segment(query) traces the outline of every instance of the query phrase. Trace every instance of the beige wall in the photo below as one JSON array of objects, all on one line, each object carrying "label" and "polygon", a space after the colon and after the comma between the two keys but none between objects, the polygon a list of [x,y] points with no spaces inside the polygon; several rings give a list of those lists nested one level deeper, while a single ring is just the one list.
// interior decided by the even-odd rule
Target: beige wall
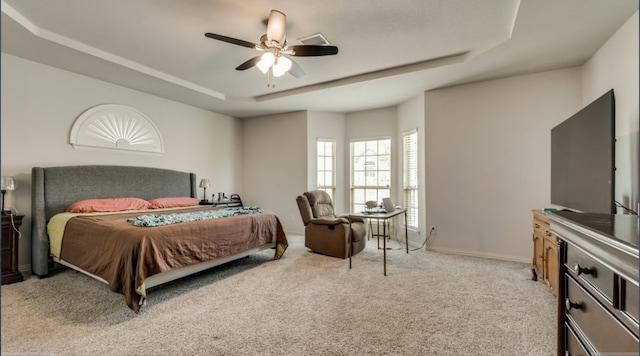
[{"label": "beige wall", "polygon": [[580,69],[570,69],[490,81],[427,92],[425,96],[426,144],[426,218],[428,225],[436,225],[437,233],[429,242],[429,248],[435,250],[521,261],[531,261],[531,209],[548,207],[550,198],[550,129],[578,110],[581,104]]},{"label": "beige wall", "polygon": [[296,196],[305,191],[307,187],[307,112],[296,112],[287,114],[275,115],[243,120],[242,125],[244,148],[243,163],[244,167],[243,184],[246,199],[245,204],[258,206],[276,213],[280,219],[286,232],[301,232],[302,223],[296,201]]}]

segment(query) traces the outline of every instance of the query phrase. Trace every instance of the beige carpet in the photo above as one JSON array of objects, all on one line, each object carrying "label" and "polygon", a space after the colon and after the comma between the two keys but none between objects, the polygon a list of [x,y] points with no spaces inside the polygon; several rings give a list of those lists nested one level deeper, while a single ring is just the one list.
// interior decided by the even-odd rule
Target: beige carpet
[{"label": "beige carpet", "polygon": [[353,269],[349,269],[348,261],[315,254],[305,248],[302,236],[289,236],[290,246],[281,261],[271,261],[273,251],[269,250],[192,277],[150,290],[147,304],[137,316],[127,308],[122,295],[110,292],[107,286],[79,273],[68,270],[46,279],[29,278],[24,282],[1,287],[1,310],[2,314],[1,343],[2,354],[55,355],[539,355],[555,355],[556,327],[556,302],[543,283],[530,281],[529,265],[419,251],[404,252],[398,242],[391,241],[386,278],[382,272],[382,251],[371,241],[365,250],[353,258]]}]

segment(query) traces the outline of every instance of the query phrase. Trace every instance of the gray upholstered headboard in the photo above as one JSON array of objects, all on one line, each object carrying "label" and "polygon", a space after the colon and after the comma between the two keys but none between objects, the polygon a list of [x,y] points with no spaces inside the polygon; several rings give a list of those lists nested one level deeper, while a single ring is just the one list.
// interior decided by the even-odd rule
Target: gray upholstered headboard
[{"label": "gray upholstered headboard", "polygon": [[144,199],[149,199],[161,197],[176,197],[185,196],[196,197],[196,174],[165,169],[142,167],[122,166],[87,165],[85,166],[68,166],[43,168],[39,167],[32,167],[32,256],[31,264],[33,273],[40,277],[48,275],[49,255],[49,243],[46,227],[47,222],[53,215],[65,211],[67,207],[76,201],[97,198],[136,197]]}]

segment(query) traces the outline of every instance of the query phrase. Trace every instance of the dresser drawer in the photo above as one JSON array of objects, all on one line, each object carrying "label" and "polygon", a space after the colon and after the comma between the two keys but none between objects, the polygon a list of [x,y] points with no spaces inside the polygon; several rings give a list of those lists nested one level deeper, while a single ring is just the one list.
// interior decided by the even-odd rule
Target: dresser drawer
[{"label": "dresser drawer", "polygon": [[566,350],[565,355],[570,356],[588,356],[590,355],[586,350],[582,343],[576,335],[573,330],[569,325],[565,323],[565,335],[566,339],[565,341],[566,345]]},{"label": "dresser drawer", "polygon": [[613,305],[614,295],[614,274],[611,270],[584,253],[571,244],[567,244],[566,249],[566,271],[576,278],[581,280],[595,289],[591,293],[599,293],[609,305]]},{"label": "dresser drawer", "polygon": [[640,299],[639,292],[639,287],[631,283],[626,282],[625,292],[624,294],[625,298],[625,302],[623,306],[623,310],[625,310],[636,323],[637,325],[639,321],[639,303]]},{"label": "dresser drawer", "polygon": [[565,276],[566,288],[566,307],[565,311],[568,316],[568,319],[573,321],[577,326],[586,336],[594,348],[600,353],[624,352],[637,354],[639,350],[638,338],[633,334],[611,314],[570,276]]},{"label": "dresser drawer", "polygon": [[624,323],[636,334],[640,333],[639,326],[639,301],[640,303],[639,287],[621,278],[620,279],[620,293],[621,299],[618,308]]}]

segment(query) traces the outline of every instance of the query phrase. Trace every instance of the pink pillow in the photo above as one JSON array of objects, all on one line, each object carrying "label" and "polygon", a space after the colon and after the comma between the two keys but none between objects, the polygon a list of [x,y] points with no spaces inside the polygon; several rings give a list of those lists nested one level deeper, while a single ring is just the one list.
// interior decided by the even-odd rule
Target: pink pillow
[{"label": "pink pillow", "polygon": [[199,200],[195,198],[187,197],[167,197],[163,198],[157,198],[149,200],[151,209],[162,208],[185,207],[198,205]]},{"label": "pink pillow", "polygon": [[142,199],[129,197],[123,198],[90,199],[76,202],[67,208],[66,212],[79,213],[106,212],[149,209],[151,205],[148,201]]}]

